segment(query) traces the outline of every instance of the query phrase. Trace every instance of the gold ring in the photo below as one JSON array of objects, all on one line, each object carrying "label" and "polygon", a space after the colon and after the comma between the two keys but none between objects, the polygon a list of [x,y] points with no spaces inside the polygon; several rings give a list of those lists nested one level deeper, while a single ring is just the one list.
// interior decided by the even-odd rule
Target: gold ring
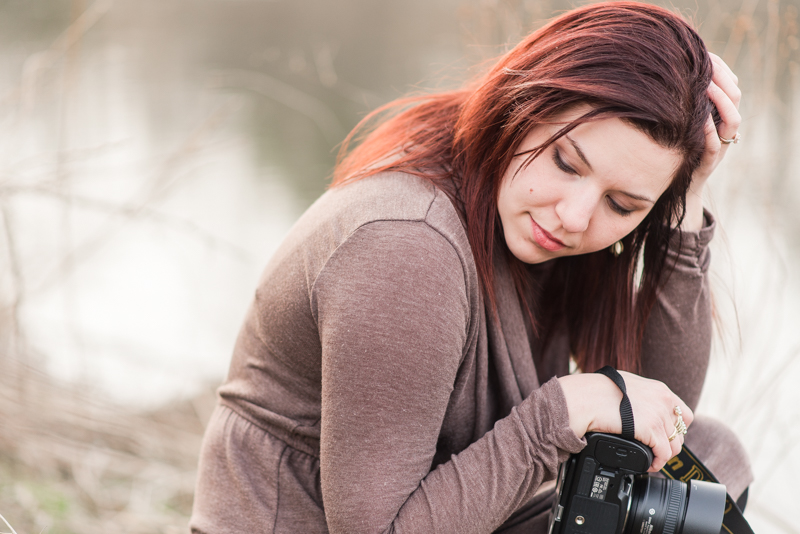
[{"label": "gold ring", "polygon": [[672,434],[669,436],[668,441],[671,442],[674,440],[678,433],[678,431],[677,427],[676,427]]},{"label": "gold ring", "polygon": [[682,409],[677,405],[673,408],[673,413],[677,416],[677,420],[675,423],[675,429],[668,439],[670,442],[673,441],[678,434],[685,435],[688,430],[686,425],[682,417]]},{"label": "gold ring", "polygon": [[678,420],[675,425],[676,431],[681,434],[686,434],[688,430],[686,425],[682,418],[682,417],[679,416]]}]

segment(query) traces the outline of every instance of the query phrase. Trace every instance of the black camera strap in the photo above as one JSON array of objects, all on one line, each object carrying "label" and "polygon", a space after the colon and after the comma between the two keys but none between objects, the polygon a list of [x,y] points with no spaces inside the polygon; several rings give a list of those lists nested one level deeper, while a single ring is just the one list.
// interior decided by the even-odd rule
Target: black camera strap
[{"label": "black camera strap", "polygon": [[[698,480],[719,483],[716,478],[685,445],[679,453],[668,462],[661,471],[666,477],[685,482],[692,480]],[[617,370],[610,366],[606,366],[595,372],[604,375],[614,382],[621,391],[623,396],[620,406],[620,414],[622,422],[622,438],[634,440],[634,433],[635,429],[632,408],[628,397],[624,380]],[[729,494],[726,494],[726,505],[720,534],[754,534],[738,506]]]},{"label": "black camera strap", "polygon": [[[679,453],[668,462],[661,471],[666,477],[687,482],[691,480],[699,480],[719,483],[715,476],[704,465],[685,445]],[[730,495],[726,493],[726,505],[723,520],[721,534],[754,534],[752,529],[747,522],[738,506]]]},{"label": "black camera strap", "polygon": [[595,372],[604,375],[611,379],[622,392],[622,399],[620,403],[620,413],[622,425],[622,429],[621,436],[626,439],[633,440],[635,432],[634,418],[630,401],[628,397],[625,383],[622,377],[617,370],[610,366],[605,366]]}]

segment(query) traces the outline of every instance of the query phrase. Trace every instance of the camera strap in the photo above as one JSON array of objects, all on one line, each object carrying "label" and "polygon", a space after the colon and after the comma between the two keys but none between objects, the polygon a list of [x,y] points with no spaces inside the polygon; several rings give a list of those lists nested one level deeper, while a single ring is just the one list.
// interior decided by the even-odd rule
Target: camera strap
[{"label": "camera strap", "polygon": [[[661,471],[666,477],[685,482],[692,480],[699,480],[720,483],[705,466],[685,445],[679,453],[668,462]],[[620,413],[622,424],[622,437],[631,440],[635,440],[634,433],[635,429],[632,408],[628,397],[624,380],[617,370],[610,366],[606,366],[595,372],[604,375],[613,381],[621,391],[623,396],[620,406]],[[720,534],[754,534],[738,506],[729,494],[726,494],[726,505]]]},{"label": "camera strap", "polygon": [[[692,480],[699,480],[720,483],[710,471],[685,445],[680,452],[668,462],[661,471],[666,477],[685,482]],[[726,503],[721,534],[754,534],[752,529],[747,522],[738,506],[730,495],[726,493]]]},{"label": "camera strap", "polygon": [[622,425],[622,429],[621,436],[626,439],[634,440],[635,430],[634,419],[631,404],[627,392],[624,380],[617,370],[610,366],[605,366],[595,372],[603,374],[613,381],[617,387],[622,391],[622,399],[620,403],[620,413]]}]

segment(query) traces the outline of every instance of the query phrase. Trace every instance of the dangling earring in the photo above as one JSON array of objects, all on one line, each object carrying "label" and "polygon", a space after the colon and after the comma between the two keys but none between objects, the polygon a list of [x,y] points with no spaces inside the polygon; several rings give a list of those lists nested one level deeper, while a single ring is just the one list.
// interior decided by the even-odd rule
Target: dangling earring
[{"label": "dangling earring", "polygon": [[621,240],[620,240],[611,245],[611,246],[609,250],[615,257],[619,257],[623,251],[625,249]]}]

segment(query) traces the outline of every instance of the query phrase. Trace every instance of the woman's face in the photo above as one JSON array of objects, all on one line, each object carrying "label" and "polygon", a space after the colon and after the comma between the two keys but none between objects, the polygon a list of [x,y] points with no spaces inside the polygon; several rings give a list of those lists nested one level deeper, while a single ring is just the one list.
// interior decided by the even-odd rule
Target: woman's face
[{"label": "woman's face", "polygon": [[[516,258],[526,263],[535,264],[559,257],[589,253],[608,247],[632,231],[651,210],[655,202],[667,188],[681,161],[680,155],[655,143],[649,136],[616,117],[584,123],[554,142],[526,167],[520,169],[528,154],[514,157],[503,178],[498,201],[498,208],[507,245]],[[585,113],[587,108],[563,114],[556,123],[537,126],[523,141],[516,152],[521,153],[539,146],[569,122]]]}]

